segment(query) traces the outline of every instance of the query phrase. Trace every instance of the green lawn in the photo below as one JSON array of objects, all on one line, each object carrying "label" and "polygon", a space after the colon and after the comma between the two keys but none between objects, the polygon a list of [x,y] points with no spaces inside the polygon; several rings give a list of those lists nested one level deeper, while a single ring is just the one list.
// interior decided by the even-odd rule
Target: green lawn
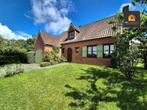
[{"label": "green lawn", "polygon": [[13,77],[0,78],[0,110],[69,110],[73,109],[73,110],[77,109],[81,110],[97,110],[95,109],[104,110],[147,110],[147,71],[139,69],[138,74],[135,79],[136,80],[130,82],[126,81],[122,74],[116,70],[111,69],[109,68],[94,66],[75,64],[65,64],[51,69],[35,70],[18,75],[12,76]]}]

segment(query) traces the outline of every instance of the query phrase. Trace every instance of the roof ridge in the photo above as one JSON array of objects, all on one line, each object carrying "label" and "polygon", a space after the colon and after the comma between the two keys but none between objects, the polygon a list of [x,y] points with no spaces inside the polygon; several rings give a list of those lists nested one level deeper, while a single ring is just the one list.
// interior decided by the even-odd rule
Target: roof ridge
[{"label": "roof ridge", "polygon": [[90,23],[84,24],[86,25],[78,26],[79,28],[84,27],[88,25],[90,25],[94,23],[95,23],[108,19],[116,16],[116,14],[108,17],[106,17],[102,19],[100,19],[96,21],[94,21]]},{"label": "roof ridge", "polygon": [[53,36],[58,38],[59,37],[53,34],[48,33],[48,32],[43,31],[39,33],[45,33],[45,34]]}]

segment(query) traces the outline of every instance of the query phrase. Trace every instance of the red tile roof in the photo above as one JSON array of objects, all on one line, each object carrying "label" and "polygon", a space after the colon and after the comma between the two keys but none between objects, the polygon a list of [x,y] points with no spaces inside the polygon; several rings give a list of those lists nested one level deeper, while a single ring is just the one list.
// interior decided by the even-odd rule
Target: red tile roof
[{"label": "red tile roof", "polygon": [[71,40],[67,40],[68,35],[68,31],[62,33],[61,37],[60,38],[60,42],[61,44],[68,43],[77,42],[87,40],[102,38],[115,36],[114,35],[114,31],[111,29],[116,25],[114,24],[109,24],[109,21],[111,21],[115,20],[115,16],[111,16],[113,17],[110,17],[97,21],[93,23],[89,24],[79,27],[80,31],[75,38]]},{"label": "red tile roof", "polygon": [[40,36],[42,40],[44,45],[55,45],[55,44],[59,39],[59,38],[53,35],[49,34],[45,32],[40,32],[39,35]]}]

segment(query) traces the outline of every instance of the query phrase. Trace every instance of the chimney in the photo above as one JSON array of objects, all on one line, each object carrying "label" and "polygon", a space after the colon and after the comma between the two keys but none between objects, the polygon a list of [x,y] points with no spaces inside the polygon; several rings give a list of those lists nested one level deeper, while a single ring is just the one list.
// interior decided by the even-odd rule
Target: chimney
[{"label": "chimney", "polygon": [[123,7],[123,13],[125,13],[129,11],[129,5],[127,5]]}]

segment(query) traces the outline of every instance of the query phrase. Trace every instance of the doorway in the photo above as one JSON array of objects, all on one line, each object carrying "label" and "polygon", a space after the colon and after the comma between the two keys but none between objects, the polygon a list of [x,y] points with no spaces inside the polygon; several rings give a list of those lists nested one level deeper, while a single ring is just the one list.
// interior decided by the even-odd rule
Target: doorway
[{"label": "doorway", "polygon": [[72,49],[70,48],[68,48],[67,53],[67,60],[68,62],[72,62]]}]

